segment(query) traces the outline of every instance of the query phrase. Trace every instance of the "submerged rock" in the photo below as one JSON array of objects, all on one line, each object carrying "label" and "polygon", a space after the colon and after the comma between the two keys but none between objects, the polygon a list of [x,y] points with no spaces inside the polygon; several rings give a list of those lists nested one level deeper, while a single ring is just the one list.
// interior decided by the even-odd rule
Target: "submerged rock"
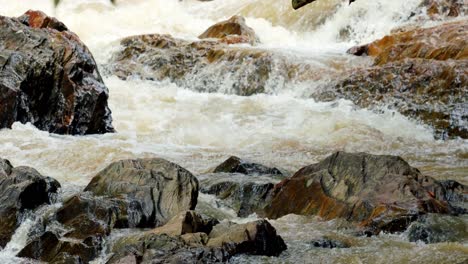
[{"label": "submerged rock", "polygon": [[392,156],[382,156],[359,153],[354,154],[342,152],[337,152],[321,162],[303,168],[291,177],[276,185],[272,192],[271,199],[264,210],[266,218],[277,218],[288,214],[317,215],[325,219],[344,218],[357,224],[375,234],[381,231],[392,232],[404,231],[411,222],[415,221],[418,217],[427,213],[455,214],[461,211],[449,203],[448,191],[441,183],[430,177],[422,175],[418,170],[412,167],[400,157]]},{"label": "submerged rock", "polygon": [[21,215],[27,211],[31,211],[42,205],[53,203],[60,185],[55,179],[43,176],[33,168],[25,167],[13,167],[8,160],[0,159],[0,243],[0,247],[4,247],[10,240],[16,229],[20,224]]},{"label": "submerged rock", "polygon": [[466,32],[468,28],[467,20],[443,24],[432,28],[412,29],[387,36],[368,45],[353,48],[350,52],[359,55],[367,54],[375,57],[373,66],[368,68],[354,69],[349,71],[337,80],[336,84],[318,91],[312,96],[319,100],[334,100],[341,98],[350,100],[361,107],[374,108],[386,107],[423,122],[434,128],[436,137],[442,139],[459,137],[468,138],[468,73],[468,60]]},{"label": "submerged rock", "polygon": [[335,248],[348,248],[350,247],[348,244],[341,241],[334,240],[326,238],[321,238],[319,239],[313,240],[309,242],[308,242],[312,247],[321,248],[326,248],[330,249]]},{"label": "submerged rock", "polygon": [[269,92],[268,89],[278,89],[285,86],[285,84],[305,79],[309,80],[318,78],[317,72],[324,72],[322,68],[316,69],[307,64],[301,63],[282,55],[271,51],[250,47],[229,46],[218,41],[206,40],[192,42],[175,38],[165,35],[152,34],[129,37],[121,40],[122,50],[115,53],[107,66],[107,70],[121,78],[137,77],[148,80],[169,80],[187,88],[202,92],[218,92],[248,96],[255,94]]},{"label": "submerged rock", "polygon": [[104,84],[91,54],[87,48],[74,33],[70,32],[64,24],[54,18],[49,17],[40,11],[29,11],[19,18],[0,17],[0,91],[0,128],[10,127],[13,123],[18,121],[23,123],[30,122],[39,129],[55,133],[77,135],[113,132],[111,113],[107,103],[108,97],[108,89]]},{"label": "submerged rock", "polygon": [[422,241],[426,243],[432,243],[451,242],[462,241],[468,238],[468,230],[465,219],[456,216],[432,214],[428,214],[412,224],[411,225],[408,230],[408,238],[411,242]]},{"label": "submerged rock", "polygon": [[220,22],[212,26],[199,36],[200,39],[214,38],[218,39],[222,42],[227,44],[242,43],[248,43],[252,45],[259,43],[260,41],[258,37],[255,33],[253,29],[249,27],[246,23],[245,18],[238,16],[234,16],[229,19],[225,21]]},{"label": "submerged rock", "polygon": [[124,160],[112,163],[94,177],[85,189],[95,195],[126,200],[137,208],[141,209],[141,214],[145,224],[138,225],[141,227],[151,227],[164,225],[170,219],[182,211],[195,209],[197,203],[198,191],[198,180],[188,171],[178,165],[162,159],[155,158],[150,159]]}]

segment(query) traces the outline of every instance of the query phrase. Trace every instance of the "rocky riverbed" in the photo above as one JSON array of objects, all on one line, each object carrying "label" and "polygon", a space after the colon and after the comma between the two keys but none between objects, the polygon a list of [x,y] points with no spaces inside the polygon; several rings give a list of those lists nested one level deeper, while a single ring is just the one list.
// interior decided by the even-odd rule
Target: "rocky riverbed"
[{"label": "rocky riverbed", "polygon": [[461,263],[467,262],[468,104],[466,6],[460,1],[351,1],[326,0],[310,1],[150,1],[61,1],[56,8],[49,0],[41,0],[25,5],[0,1],[6,9],[0,10],[0,113],[0,258],[4,263],[345,263]]}]

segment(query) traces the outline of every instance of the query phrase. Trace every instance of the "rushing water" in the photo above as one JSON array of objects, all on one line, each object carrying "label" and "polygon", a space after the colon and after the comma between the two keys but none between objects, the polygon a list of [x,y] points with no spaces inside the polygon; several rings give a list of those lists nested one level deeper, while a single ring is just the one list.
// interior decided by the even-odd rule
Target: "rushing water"
[{"label": "rushing water", "polygon": [[[196,174],[205,172],[232,154],[292,171],[317,161],[334,151],[341,150],[400,155],[425,173],[440,179],[455,179],[468,184],[468,140],[434,141],[431,129],[396,113],[387,111],[377,112],[357,108],[347,101],[328,103],[315,102],[302,96],[307,89],[312,89],[317,85],[314,81],[271,91],[266,94],[244,97],[223,93],[224,89],[221,84],[217,93],[199,93],[188,87],[181,87],[167,81],[158,82],[133,79],[123,81],[109,74],[104,80],[110,91],[110,106],[113,112],[114,125],[119,133],[76,137],[50,134],[39,130],[28,124],[15,124],[12,129],[0,130],[0,157],[8,159],[16,166],[23,165],[34,167],[42,173],[56,178],[70,191],[85,185],[95,173],[113,161],[128,158],[161,156],[184,166]],[[193,40],[209,26],[235,14],[243,14],[262,40],[261,48],[299,57],[335,71],[368,63],[365,58],[353,58],[345,54],[346,49],[356,44],[372,41],[407,23],[419,23],[420,27],[434,24],[421,18],[407,19],[421,0],[359,0],[348,7],[347,1],[333,0],[320,0],[297,11],[293,11],[288,0],[217,0],[210,2],[163,0],[120,0],[115,7],[105,0],[63,0],[56,10],[50,0],[0,0],[0,15],[18,16],[28,9],[40,9],[59,18],[87,44],[101,66],[107,63],[112,53],[119,49],[118,40],[126,36],[147,33],[166,33],[174,36]],[[429,245],[410,243],[401,235],[382,235],[375,238],[356,238],[349,234],[339,221],[322,222],[317,219],[288,216],[272,222],[289,245],[289,250],[279,258],[237,257],[233,261],[244,263],[258,262],[313,263],[460,263],[468,258],[467,241]],[[345,237],[357,245],[349,249],[315,249],[306,244],[308,240],[324,234]],[[18,230],[13,240],[0,255],[1,261],[17,263],[12,257],[15,248],[22,244],[33,220],[28,220]],[[201,203],[208,207],[214,198],[202,194]],[[228,218],[233,218],[229,211],[219,213]]]}]

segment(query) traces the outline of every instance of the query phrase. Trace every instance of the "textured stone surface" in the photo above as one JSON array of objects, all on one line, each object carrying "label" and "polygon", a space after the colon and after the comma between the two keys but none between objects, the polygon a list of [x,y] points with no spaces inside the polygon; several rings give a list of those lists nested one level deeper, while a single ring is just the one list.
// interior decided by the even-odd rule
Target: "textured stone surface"
[{"label": "textured stone surface", "polygon": [[197,204],[198,190],[198,180],[188,171],[174,163],[161,159],[149,159],[125,160],[112,163],[107,167],[96,175],[85,189],[99,196],[118,198],[124,198],[130,203],[136,204],[135,207],[141,208],[141,213],[144,220],[141,226],[151,227],[164,225],[169,220],[180,212],[187,210],[193,210]]},{"label": "textured stone surface", "polygon": [[423,175],[399,157],[393,156],[382,156],[359,153],[354,154],[342,152],[337,152],[321,162],[303,168],[291,177],[276,185],[272,192],[271,201],[265,208],[265,216],[271,218],[277,218],[288,214],[317,215],[325,219],[344,218],[355,223],[373,233],[384,231],[393,232],[404,231],[411,222],[415,220],[421,215],[428,213],[455,214],[465,210],[452,206],[449,202],[449,191],[439,182],[430,177]]},{"label": "textured stone surface", "polygon": [[40,129],[54,133],[67,134],[89,134],[113,132],[111,112],[107,104],[108,90],[103,82],[91,53],[75,34],[69,31],[64,24],[54,18],[49,17],[39,11],[29,11],[24,15],[18,18],[0,17],[0,128],[10,127],[14,122],[18,121],[23,123],[30,122]]},{"label": "textured stone surface", "polygon": [[53,203],[60,185],[57,181],[49,177],[44,177],[33,168],[25,167],[18,167],[14,168],[8,160],[0,159],[0,243],[0,247],[4,247],[10,240],[16,229],[20,224],[18,221],[22,213],[33,210],[42,205]]}]

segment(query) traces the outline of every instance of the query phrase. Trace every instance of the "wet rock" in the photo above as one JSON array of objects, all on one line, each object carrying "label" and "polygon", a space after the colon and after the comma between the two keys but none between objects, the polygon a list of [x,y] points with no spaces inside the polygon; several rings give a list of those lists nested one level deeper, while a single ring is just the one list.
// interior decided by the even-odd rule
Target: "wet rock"
[{"label": "wet rock", "polygon": [[[265,220],[261,220],[244,224],[225,223],[216,225],[209,234],[201,232],[195,233],[187,233],[179,237],[179,231],[172,235],[162,234],[154,230],[141,234],[128,236],[120,239],[114,243],[112,250],[113,255],[108,263],[123,263],[124,260],[138,260],[138,263],[213,263],[226,262],[233,256],[239,254],[248,254],[274,256],[278,255],[287,248],[281,237],[276,234],[276,230]],[[198,231],[195,228],[190,230]]]},{"label": "wet rock", "polygon": [[468,100],[465,95],[468,91],[468,60],[453,61],[455,60],[442,61],[415,59],[406,59],[402,61],[393,62],[380,66],[353,70],[339,80],[335,86],[318,90],[311,96],[320,101],[330,101],[340,99],[350,100],[357,105],[364,108],[376,109],[387,108],[393,111],[397,111],[404,115],[418,120],[434,128],[435,137],[443,139],[460,137],[468,139]]},{"label": "wet rock", "polygon": [[249,27],[246,23],[245,18],[238,16],[234,16],[229,19],[225,21],[220,22],[212,26],[199,36],[200,39],[215,38],[220,40],[221,42],[229,44],[242,43],[248,43],[252,45],[259,43],[260,41],[258,37],[255,33],[253,29]]},{"label": "wet rock", "polygon": [[97,257],[101,249],[102,241],[95,237],[91,237],[82,241],[78,240],[64,239],[53,233],[54,232],[47,231],[37,239],[28,244],[25,248],[21,250],[17,256],[20,257],[55,263],[88,263],[92,260]]},{"label": "wet rock", "polygon": [[66,200],[54,215],[44,221],[46,227],[44,232],[32,238],[25,248],[22,249],[18,256],[48,262],[60,263],[60,261],[67,263],[88,263],[99,255],[103,247],[103,239],[110,234],[111,230],[115,227],[126,227],[126,205],[124,201],[115,200],[109,200],[93,197],[87,194],[78,194]]},{"label": "wet rock", "polygon": [[330,249],[335,248],[347,248],[351,247],[347,244],[341,241],[334,240],[325,238],[321,238],[321,239],[314,240],[309,242],[310,245],[317,248],[326,248]]},{"label": "wet rock", "polygon": [[265,216],[269,218],[277,218],[288,214],[311,215],[317,215],[325,219],[344,218],[358,225],[375,234],[381,231],[392,232],[400,232],[405,230],[411,222],[415,221],[418,217],[427,213],[454,214],[458,211],[447,200],[447,191],[441,183],[430,177],[423,175],[398,156],[383,156],[360,153],[352,154],[338,151],[321,162],[303,168],[291,177],[276,185],[271,195],[271,200],[265,208]]},{"label": "wet rock", "polygon": [[[294,9],[298,9],[306,5],[316,1],[317,0],[292,0],[292,6]],[[356,0],[349,0],[349,4],[350,4]]]},{"label": "wet rock", "polygon": [[8,243],[16,229],[20,223],[21,215],[27,211],[34,210],[40,206],[45,204],[49,204],[53,203],[60,185],[55,179],[43,176],[33,168],[25,167],[13,167],[8,160],[0,159],[0,243],[0,247],[4,247]]},{"label": "wet rock", "polygon": [[120,227],[128,227],[125,223],[125,203],[118,200],[108,200],[85,195],[86,194],[80,194],[72,197],[64,202],[63,206],[56,212],[56,220],[67,228],[65,236],[78,239],[85,239],[90,236],[107,236],[115,226]]},{"label": "wet rock", "polygon": [[108,89],[104,84],[91,54],[87,48],[74,33],[70,32],[64,24],[54,18],[49,17],[40,11],[29,11],[22,16],[17,18],[0,17],[0,66],[0,128],[10,127],[15,122],[30,122],[40,129],[55,133],[77,135],[113,132],[111,113],[107,105]]},{"label": "wet rock", "polygon": [[198,180],[188,171],[178,165],[162,159],[155,158],[150,159],[124,160],[112,163],[93,178],[85,190],[93,193],[96,195],[109,198],[124,199],[135,206],[141,214],[142,221],[139,227],[153,227],[163,225],[180,212],[187,210],[193,210],[197,204],[198,190]]},{"label": "wet rock", "polygon": [[446,215],[428,214],[421,219],[415,222],[409,227],[408,232],[408,238],[411,242],[422,241],[426,243],[431,243],[452,242],[461,241],[468,237],[468,230],[466,224],[466,220],[460,217]]},{"label": "wet rock", "polygon": [[419,6],[426,9],[427,14],[433,18],[436,18],[442,16],[454,17],[463,16],[466,12],[468,8],[463,0],[424,0]]},{"label": "wet rock", "polygon": [[283,240],[276,232],[275,228],[266,220],[258,220],[245,224],[223,223],[215,226],[209,236],[208,247],[217,248],[222,248],[227,251],[230,255],[243,254],[275,256],[279,256],[287,247]]},{"label": "wet rock", "polygon": [[221,164],[216,167],[213,172],[216,173],[239,173],[249,175],[283,175],[281,171],[276,168],[270,168],[261,164],[249,162],[234,156],[232,156]]},{"label": "wet rock", "polygon": [[113,254],[107,263],[111,264],[118,263],[131,263],[136,260],[136,263],[209,263],[220,263],[228,261],[228,257],[224,251],[216,249],[212,249],[205,247],[193,247],[188,245],[179,237],[175,237],[164,234],[146,234],[144,235],[139,235],[122,238],[115,243],[112,249]]},{"label": "wet rock", "polygon": [[418,28],[386,36],[379,40],[373,42],[367,45],[367,50],[366,54],[375,57],[374,65],[383,65],[387,63],[401,60],[407,58],[414,58],[438,60],[461,60],[468,59],[468,53],[466,49],[467,42],[465,33],[468,29],[468,24],[466,20],[448,23],[429,28]]},{"label": "wet rock", "polygon": [[200,191],[207,194],[214,195],[221,200],[220,202],[222,206],[229,208],[235,211],[239,217],[246,217],[256,212],[264,207],[268,196],[275,184],[279,182],[280,178],[258,175],[253,177],[240,174],[233,174],[219,173],[217,174],[206,174],[198,176],[200,180],[201,187]]},{"label": "wet rock", "polygon": [[435,136],[442,139],[459,137],[468,139],[468,100],[465,95],[468,91],[468,58],[466,32],[468,28],[467,20],[442,24],[431,28],[414,28],[392,34],[366,45],[352,48],[349,52],[359,56],[367,54],[375,57],[374,66],[362,69],[354,69],[338,78],[336,85],[329,89],[317,92],[314,97],[320,100],[334,100],[338,98],[344,98],[352,101],[359,106],[369,108],[378,108],[386,106],[405,115],[419,120],[435,128]]},{"label": "wet rock", "polygon": [[194,211],[187,211],[179,214],[172,218],[168,223],[163,226],[153,229],[150,233],[159,234],[165,234],[173,236],[181,236],[186,234],[201,233],[199,232],[208,234],[212,231],[213,227],[219,223],[219,221],[215,219],[200,215]]},{"label": "wet rock", "polygon": [[122,49],[114,54],[106,69],[111,73],[123,79],[131,77],[136,77],[148,80],[169,80],[181,86],[201,92],[218,92],[248,96],[260,93],[266,93],[270,89],[280,89],[293,81],[317,78],[317,71],[324,71],[298,62],[298,59],[291,59],[287,56],[269,51],[250,47],[229,46],[218,41],[205,40],[193,42],[174,38],[170,36],[153,34],[129,37],[121,41]]}]

